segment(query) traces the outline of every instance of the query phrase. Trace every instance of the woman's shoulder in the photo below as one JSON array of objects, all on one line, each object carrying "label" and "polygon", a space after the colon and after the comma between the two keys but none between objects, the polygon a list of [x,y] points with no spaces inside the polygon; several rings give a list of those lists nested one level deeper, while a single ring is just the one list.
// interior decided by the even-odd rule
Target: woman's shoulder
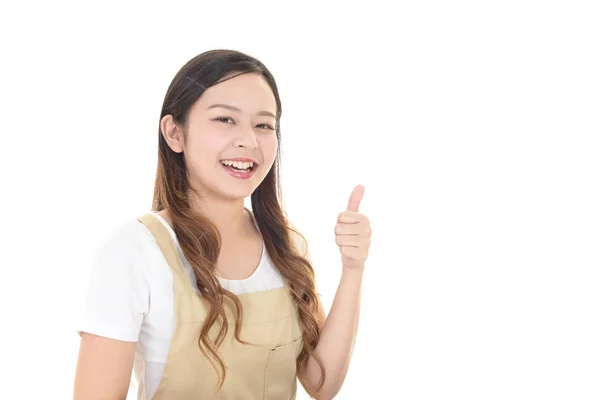
[{"label": "woman's shoulder", "polygon": [[309,256],[308,242],[305,236],[290,222],[289,225],[289,229],[292,242],[296,250],[301,256],[305,257]]},{"label": "woman's shoulder", "polygon": [[[104,255],[119,255],[128,257],[141,256],[145,254],[148,250],[157,248],[156,242],[151,232],[140,220],[140,216],[135,216],[118,222],[104,237],[97,249],[97,256]],[[153,214],[151,211],[146,214]]]}]

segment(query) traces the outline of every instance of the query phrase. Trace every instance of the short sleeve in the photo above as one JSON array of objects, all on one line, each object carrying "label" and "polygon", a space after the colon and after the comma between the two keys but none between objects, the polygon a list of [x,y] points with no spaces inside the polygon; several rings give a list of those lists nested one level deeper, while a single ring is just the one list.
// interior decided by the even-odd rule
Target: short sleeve
[{"label": "short sleeve", "polygon": [[[307,242],[298,232],[292,231],[293,237],[298,250],[300,255],[301,255],[305,258],[314,266],[311,253]],[[321,292],[319,290],[319,286],[317,282],[315,282],[316,286],[317,295],[321,296]]]},{"label": "short sleeve", "polygon": [[300,255],[312,262],[311,255],[309,251],[307,242],[300,233],[292,229],[292,238],[295,245]]},{"label": "short sleeve", "polygon": [[139,241],[141,230],[138,221],[134,221],[122,227],[98,248],[92,260],[92,266],[81,318],[76,329],[79,333],[86,332],[100,336],[124,341],[137,342],[144,316],[147,314],[149,305],[149,288],[143,273],[143,252]]}]

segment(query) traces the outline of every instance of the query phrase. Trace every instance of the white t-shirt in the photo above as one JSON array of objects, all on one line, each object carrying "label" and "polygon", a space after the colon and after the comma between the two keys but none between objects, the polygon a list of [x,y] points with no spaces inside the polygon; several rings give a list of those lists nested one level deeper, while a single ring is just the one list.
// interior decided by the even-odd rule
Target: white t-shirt
[{"label": "white t-shirt", "polygon": [[[97,252],[93,261],[90,281],[83,310],[83,315],[77,328],[78,332],[86,332],[117,340],[137,342],[132,380],[135,386],[139,382],[144,382],[145,399],[151,399],[161,380],[174,328],[174,295],[172,272],[151,232],[137,218],[128,221],[113,233]],[[243,280],[228,280],[219,278],[222,286],[236,294],[251,293],[279,288],[284,286],[282,278],[278,270],[274,267],[263,242],[263,255],[257,268],[251,276]],[[173,230],[158,213],[151,213],[166,227],[174,240],[181,259],[193,285],[198,291],[193,270],[183,253]]]}]

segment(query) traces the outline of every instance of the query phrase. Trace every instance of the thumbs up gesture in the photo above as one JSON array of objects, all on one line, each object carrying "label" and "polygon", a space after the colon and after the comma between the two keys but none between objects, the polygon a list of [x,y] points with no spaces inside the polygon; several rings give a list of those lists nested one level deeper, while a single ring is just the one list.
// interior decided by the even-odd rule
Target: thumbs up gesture
[{"label": "thumbs up gesture", "polygon": [[339,214],[335,228],[336,244],[339,246],[342,259],[343,266],[350,269],[361,269],[364,267],[370,245],[371,233],[371,229],[369,219],[364,215],[358,212],[360,203],[364,194],[365,189],[361,184],[355,187],[350,196],[347,210]]}]

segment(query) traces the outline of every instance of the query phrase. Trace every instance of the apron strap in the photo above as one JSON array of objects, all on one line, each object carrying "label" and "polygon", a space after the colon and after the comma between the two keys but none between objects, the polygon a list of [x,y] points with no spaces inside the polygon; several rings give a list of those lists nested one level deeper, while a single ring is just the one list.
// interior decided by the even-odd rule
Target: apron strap
[{"label": "apron strap", "polygon": [[148,228],[154,237],[160,249],[172,271],[173,275],[175,293],[182,293],[191,294],[195,297],[197,296],[183,265],[183,263],[177,249],[174,241],[171,235],[165,226],[157,218],[150,214],[145,214],[137,219]]}]

